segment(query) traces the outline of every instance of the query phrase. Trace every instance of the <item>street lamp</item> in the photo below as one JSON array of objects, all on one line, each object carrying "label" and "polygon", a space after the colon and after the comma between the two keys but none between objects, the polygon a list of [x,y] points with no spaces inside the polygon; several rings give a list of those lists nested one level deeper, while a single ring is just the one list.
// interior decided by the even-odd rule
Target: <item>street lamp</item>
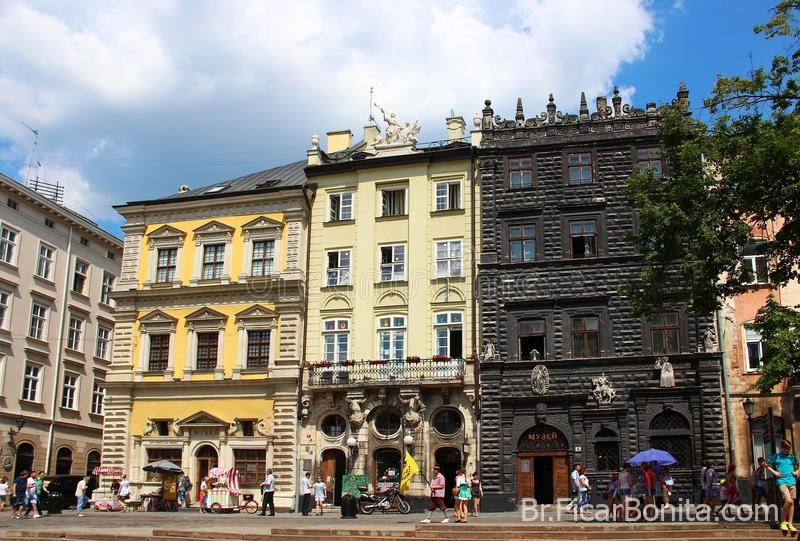
[{"label": "street lamp", "polygon": [[413,456],[414,452],[414,439],[412,435],[410,434],[406,434],[403,439],[403,443],[406,448],[411,455]]},{"label": "street lamp", "polygon": [[9,440],[7,445],[12,449],[12,454],[16,454],[16,450],[15,441],[16,435],[21,431],[25,424],[25,419],[20,416],[16,420],[16,424],[17,430],[15,430],[13,426],[9,428],[8,433]]},{"label": "street lamp", "polygon": [[752,436],[752,417],[754,413],[754,408],[755,404],[753,400],[750,399],[750,397],[746,397],[742,403],[745,412],[748,419],[748,434],[749,440],[748,444],[750,464],[753,469],[755,468],[754,460],[755,460],[753,447]]},{"label": "street lamp", "polygon": [[354,467],[358,454],[358,443],[355,437],[351,436],[346,439],[346,444],[349,449],[350,453],[350,458],[351,466],[350,465],[351,472]]}]

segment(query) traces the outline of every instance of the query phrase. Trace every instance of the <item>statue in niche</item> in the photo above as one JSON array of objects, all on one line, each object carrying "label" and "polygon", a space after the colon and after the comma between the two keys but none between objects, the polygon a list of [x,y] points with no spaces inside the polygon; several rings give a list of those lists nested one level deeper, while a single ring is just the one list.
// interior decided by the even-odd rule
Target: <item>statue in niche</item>
[{"label": "statue in niche", "polygon": [[495,360],[498,356],[493,342],[489,341],[485,341],[484,344],[483,351],[481,355],[481,360]]},{"label": "statue in niche", "polygon": [[405,425],[410,428],[416,428],[420,423],[422,419],[422,414],[426,407],[419,397],[416,395],[407,400],[400,400],[407,409],[404,415]]},{"label": "statue in niche", "polygon": [[668,357],[664,356],[657,359],[655,364],[655,368],[660,370],[660,387],[667,388],[675,387],[674,371]]},{"label": "statue in niche", "polygon": [[713,352],[717,351],[717,339],[715,330],[713,324],[706,329],[704,334],[703,347],[705,352]]},{"label": "statue in niche", "polygon": [[534,393],[541,395],[547,394],[549,390],[549,385],[550,381],[549,372],[545,365],[537,365],[532,369],[531,376],[531,386]]}]

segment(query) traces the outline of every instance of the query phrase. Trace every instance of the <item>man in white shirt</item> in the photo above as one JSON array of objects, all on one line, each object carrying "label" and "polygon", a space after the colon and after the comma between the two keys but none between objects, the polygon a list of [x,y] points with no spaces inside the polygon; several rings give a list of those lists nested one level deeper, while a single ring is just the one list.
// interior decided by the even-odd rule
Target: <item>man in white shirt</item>
[{"label": "man in white shirt", "polygon": [[33,511],[33,518],[40,518],[41,516],[39,512],[38,505],[37,480],[38,473],[34,470],[28,478],[27,481],[27,486],[26,495],[28,499],[29,511]]},{"label": "man in white shirt", "polygon": [[85,475],[82,480],[77,484],[75,495],[77,498],[77,507],[76,516],[81,517],[85,517],[81,512],[87,503],[87,499],[85,495],[87,490],[89,477]]},{"label": "man in white shirt", "polygon": [[302,481],[302,512],[303,516],[309,516],[312,506],[312,483],[310,477],[311,476],[310,472],[306,472],[305,476]]},{"label": "man in white shirt", "polygon": [[272,469],[267,469],[267,473],[265,481],[261,483],[262,493],[262,501],[261,516],[265,516],[267,507],[268,505],[270,510],[269,516],[275,516],[274,506],[275,479],[273,475]]},{"label": "man in white shirt", "polygon": [[581,474],[582,468],[580,464],[575,464],[574,469],[570,475],[570,489],[572,498],[570,502],[567,507],[570,510],[574,508],[578,503],[579,499],[579,479]]},{"label": "man in white shirt", "polygon": [[629,463],[625,463],[622,470],[620,472],[618,477],[620,490],[620,494],[624,497],[629,497],[631,494],[633,486],[633,480],[631,472],[631,467]]}]

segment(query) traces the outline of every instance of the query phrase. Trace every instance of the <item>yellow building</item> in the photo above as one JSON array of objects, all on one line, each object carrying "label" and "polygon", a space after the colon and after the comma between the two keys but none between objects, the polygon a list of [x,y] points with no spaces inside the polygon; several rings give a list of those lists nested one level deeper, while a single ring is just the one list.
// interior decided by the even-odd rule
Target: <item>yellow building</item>
[{"label": "yellow building", "polygon": [[244,492],[258,494],[267,467],[275,469],[277,507],[294,508],[296,473],[298,378],[302,359],[308,223],[311,197],[305,186],[304,161],[194,190],[182,186],[174,196],[154,200],[133,202],[116,208],[126,220],[122,271],[114,296],[117,304],[114,352],[108,377],[103,448],[104,464],[124,466],[135,492],[149,492],[159,486],[157,478],[142,471],[144,464],[165,458],[181,466],[194,484],[191,499],[196,502],[200,481],[211,467],[238,468]]},{"label": "yellow building", "polygon": [[[478,220],[478,191],[474,177],[473,148],[465,139],[463,118],[448,118],[448,140],[429,145],[417,145],[414,131],[390,122],[383,139],[373,122],[364,127],[364,141],[353,145],[351,131],[329,132],[327,152],[320,149],[316,135],[308,152],[307,178],[315,185],[309,265],[308,323],[300,456],[303,469],[321,471],[335,503],[340,499],[343,474],[365,474],[376,488],[387,471],[399,471],[403,448],[410,449],[425,473],[438,461],[450,483],[462,464],[471,472],[476,469],[474,356],[478,347],[475,278]],[[425,497],[428,493],[419,476],[408,495]]]}]

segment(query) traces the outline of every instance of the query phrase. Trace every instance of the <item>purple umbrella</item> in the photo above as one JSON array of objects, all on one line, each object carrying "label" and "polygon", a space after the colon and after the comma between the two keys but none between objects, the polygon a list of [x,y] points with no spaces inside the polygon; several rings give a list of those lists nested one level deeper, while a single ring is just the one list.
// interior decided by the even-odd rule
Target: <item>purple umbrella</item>
[{"label": "purple umbrella", "polygon": [[656,462],[658,464],[662,466],[668,466],[677,463],[677,460],[669,453],[665,451],[651,448],[651,449],[639,452],[627,461],[632,465],[637,466],[646,463]]}]

